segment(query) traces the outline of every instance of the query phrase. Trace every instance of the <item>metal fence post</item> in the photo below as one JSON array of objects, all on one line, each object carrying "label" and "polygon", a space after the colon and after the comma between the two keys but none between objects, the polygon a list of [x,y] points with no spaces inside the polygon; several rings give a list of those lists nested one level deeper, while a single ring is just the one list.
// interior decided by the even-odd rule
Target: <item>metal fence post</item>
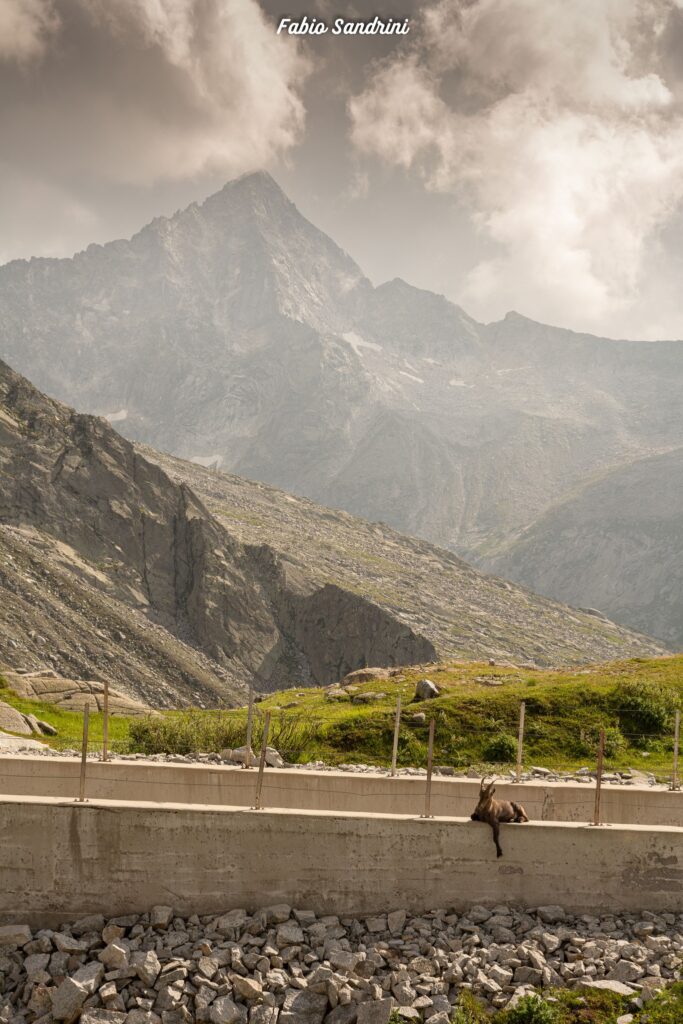
[{"label": "metal fence post", "polygon": [[601,793],[605,739],[605,729],[600,729],[598,753],[597,766],[595,803],[593,825],[596,826],[601,824],[600,815]]},{"label": "metal fence post", "polygon": [[525,703],[523,700],[520,705],[518,738],[517,751],[516,776],[516,782],[519,783],[521,779],[523,755],[523,742],[525,718]]},{"label": "metal fence post", "polygon": [[435,718],[430,719],[428,747],[427,774],[425,796],[425,804],[424,813],[420,816],[423,818],[432,818],[431,809],[431,789],[432,777],[433,755],[433,749],[435,725]]},{"label": "metal fence post", "polygon": [[251,809],[258,810],[262,809],[261,798],[268,737],[270,722],[270,710],[265,713],[263,734],[255,797],[254,807]]},{"label": "metal fence post", "polygon": [[675,714],[674,745],[673,770],[672,775],[672,790],[675,791],[679,789],[678,774],[679,743],[680,737],[680,729],[681,713],[678,709]]},{"label": "metal fence post", "polygon": [[392,753],[391,774],[392,778],[396,776],[397,762],[397,755],[399,736],[401,712],[401,697],[399,693],[397,697],[393,743]]},{"label": "metal fence post", "polygon": [[76,802],[85,802],[85,796],[86,768],[87,758],[89,719],[89,702],[84,705],[83,730],[80,774],[79,791],[79,795]]},{"label": "metal fence post", "polygon": [[108,761],[108,731],[109,709],[109,684],[107,679],[105,679],[104,684],[103,713],[103,736],[102,759],[103,763]]},{"label": "metal fence post", "polygon": [[249,692],[247,723],[246,744],[243,768],[251,768],[251,752],[252,732],[253,710],[254,695],[253,686],[249,685]]}]

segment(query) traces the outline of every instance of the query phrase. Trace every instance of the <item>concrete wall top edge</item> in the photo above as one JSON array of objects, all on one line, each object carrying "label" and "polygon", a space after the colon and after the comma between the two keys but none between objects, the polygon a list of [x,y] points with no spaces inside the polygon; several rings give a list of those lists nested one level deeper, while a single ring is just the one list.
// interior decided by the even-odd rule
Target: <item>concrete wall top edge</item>
[{"label": "concrete wall top edge", "polygon": [[[455,825],[470,824],[481,829],[481,823],[470,822],[470,818],[442,815],[425,818],[420,815],[354,811],[319,810],[267,807],[257,811],[249,807],[238,805],[223,805],[93,799],[81,803],[71,798],[36,796],[0,795],[0,806],[9,805],[68,807],[84,812],[95,809],[109,810],[113,812],[150,811],[160,814],[168,813],[199,814],[272,817],[289,819],[302,818],[308,820],[316,818],[322,821],[343,821],[348,820],[372,822],[378,820],[401,823],[420,822],[426,827],[451,823]],[[683,827],[670,825],[646,825],[615,823],[604,823],[597,827],[588,822],[536,820],[517,826],[510,827],[526,829],[553,828],[564,830],[589,830],[630,833],[657,833],[670,835],[672,839],[679,838],[683,844]]]}]

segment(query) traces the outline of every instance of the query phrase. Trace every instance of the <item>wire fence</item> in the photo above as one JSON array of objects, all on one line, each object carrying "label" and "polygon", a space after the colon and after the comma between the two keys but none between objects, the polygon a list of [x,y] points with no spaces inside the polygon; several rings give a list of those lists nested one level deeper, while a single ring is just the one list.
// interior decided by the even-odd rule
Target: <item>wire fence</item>
[{"label": "wire fence", "polygon": [[[259,766],[253,809],[261,809],[262,780],[271,745],[281,751],[296,746],[319,734],[323,722],[314,718],[273,713],[269,710],[263,712],[256,708],[250,695],[246,718],[230,719],[228,725],[222,724],[221,739],[234,740],[237,751],[226,742],[226,752],[235,760],[235,753],[245,768]],[[88,759],[95,757],[105,763],[118,753],[119,742],[109,740],[109,711],[105,705],[101,740],[94,743],[89,733],[90,709],[86,703],[83,719],[83,732],[80,750],[79,802],[84,802]],[[588,743],[587,730],[592,738],[595,732],[596,770],[596,798],[593,824],[600,824],[600,796],[611,726],[578,727],[582,742]],[[514,755],[514,778],[517,783],[522,783],[525,735],[533,731],[534,721],[528,717],[526,701],[521,701],[516,726],[517,737],[514,752],[507,745],[505,753]],[[439,731],[439,724],[444,725],[443,716],[438,711],[424,722],[427,732],[425,807],[423,817],[430,817],[431,782],[434,769],[435,740]],[[398,695],[393,721],[383,726],[391,725],[392,743],[390,775],[395,778],[399,771],[397,763],[405,712]],[[670,790],[680,790],[679,767],[680,722],[682,714],[676,710],[671,740],[671,767]],[[501,722],[483,727],[492,734],[501,735]],[[639,732],[620,735],[643,740],[652,734]]]}]

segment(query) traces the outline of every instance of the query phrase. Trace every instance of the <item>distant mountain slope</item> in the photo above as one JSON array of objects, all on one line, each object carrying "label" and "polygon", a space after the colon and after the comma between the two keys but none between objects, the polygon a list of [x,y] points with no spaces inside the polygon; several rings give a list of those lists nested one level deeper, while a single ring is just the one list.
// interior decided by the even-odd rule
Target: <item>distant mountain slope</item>
[{"label": "distant mountain slope", "polygon": [[559,605],[505,581],[481,574],[450,552],[413,537],[401,535],[383,523],[365,521],[342,511],[322,507],[307,499],[298,498],[266,485],[198,466],[141,446],[136,447],[145,459],[158,463],[170,477],[192,489],[230,533],[246,545],[267,545],[318,587],[331,583],[374,602],[432,643],[440,658],[451,657],[533,660],[542,665],[584,663],[651,649],[652,641],[628,632],[601,617]]},{"label": "distant mountain slope", "polygon": [[[449,548],[470,560],[486,558],[598,473],[683,444],[683,342],[614,342],[539,324],[512,313],[499,323],[481,325],[444,298],[396,280],[374,288],[351,258],[302,216],[268,174],[253,174],[234,181],[202,203],[153,221],[130,240],[92,246],[72,259],[15,261],[0,268],[0,355],[51,394],[89,412],[106,415],[126,437],[375,519]],[[652,629],[655,622],[647,601],[642,621]],[[615,563],[615,591],[624,586]]]},{"label": "distant mountain slope", "polygon": [[673,451],[641,460],[611,471],[548,511],[515,541],[484,561],[488,568],[512,577],[549,596],[572,603],[580,601],[599,608],[617,620],[653,633],[671,648],[683,649],[683,447]]}]

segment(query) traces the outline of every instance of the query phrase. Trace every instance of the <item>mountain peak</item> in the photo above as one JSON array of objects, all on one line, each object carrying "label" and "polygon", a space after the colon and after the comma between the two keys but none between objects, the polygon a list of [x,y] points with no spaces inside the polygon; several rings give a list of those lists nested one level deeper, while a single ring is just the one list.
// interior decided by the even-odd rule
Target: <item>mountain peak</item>
[{"label": "mountain peak", "polygon": [[284,209],[293,208],[294,204],[275,180],[267,171],[261,170],[247,173],[229,181],[217,192],[207,197],[201,205],[201,209],[208,213],[214,213],[217,209],[226,205],[232,209],[236,204],[243,208],[245,204],[255,207],[261,207],[271,213],[279,206]]}]

